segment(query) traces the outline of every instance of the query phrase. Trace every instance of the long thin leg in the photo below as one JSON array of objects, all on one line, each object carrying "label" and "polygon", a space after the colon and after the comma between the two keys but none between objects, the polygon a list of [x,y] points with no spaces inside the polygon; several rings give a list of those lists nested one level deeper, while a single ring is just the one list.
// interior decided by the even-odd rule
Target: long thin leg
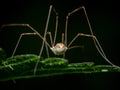
[{"label": "long thin leg", "polygon": [[67,47],[67,33],[68,21],[69,16],[67,14],[66,18],[66,22],[65,29],[65,44]]},{"label": "long thin leg", "polygon": [[[93,35],[94,36],[92,28],[87,14],[86,10],[84,6],[82,6],[74,10],[69,13],[68,12],[68,16],[66,16],[66,31],[65,29],[66,33],[67,33],[67,29],[68,19],[69,16],[82,9],[83,10],[88,24],[90,31],[91,35]],[[93,39],[95,45],[96,43],[96,42],[94,38]],[[102,52],[105,57],[106,57],[105,53],[103,52]],[[65,37],[66,39],[66,43],[67,41],[67,36]],[[67,35],[67,34],[66,34],[66,35]]]},{"label": "long thin leg", "polygon": [[[3,27],[1,28],[8,26],[21,26],[28,27],[29,28],[37,34],[43,41],[43,42],[40,52],[39,57],[40,59],[43,49],[44,43],[46,43],[46,45],[50,48],[51,47],[46,40],[46,36],[45,38],[46,34],[45,32],[44,37],[41,37],[43,36],[39,33],[32,27],[28,24],[6,24],[1,26]],[[36,72],[37,68],[39,61],[39,59],[36,63],[34,70],[34,75]],[[48,25],[48,19],[47,22],[46,29]],[[49,15],[48,14],[48,16],[49,16]],[[46,30],[47,32],[47,29]]]},{"label": "long thin leg", "polygon": [[[52,46],[56,45],[55,44],[57,32],[58,24],[58,14],[53,6],[51,5],[49,10],[48,17],[46,24],[44,35],[44,39],[46,37],[48,25],[51,12],[52,8],[53,10],[53,11],[56,15],[56,24],[55,29],[54,40],[53,42],[51,33],[52,32],[48,33],[50,35],[51,45]],[[40,54],[38,55],[41,56],[44,45],[44,41],[43,43]],[[47,45],[45,45],[46,47],[48,58],[49,56],[49,54]]]},{"label": "long thin leg", "polygon": [[67,47],[67,34],[68,22],[69,17],[76,12],[84,8],[82,7],[84,6],[80,7],[68,13],[67,17],[66,15],[66,19],[65,30],[65,44]]},{"label": "long thin leg", "polygon": [[1,28],[12,26],[18,26],[27,27],[37,34],[47,45],[50,49],[51,46],[49,44],[43,37],[40,33],[28,24],[4,24],[4,26],[3,24]]},{"label": "long thin leg", "polygon": [[[67,17],[66,15],[66,19],[65,32],[65,44],[67,47],[67,33],[68,21],[69,17],[76,12],[80,10],[83,10],[88,23],[88,24],[90,31],[91,35],[94,35],[92,29],[89,19],[84,6],[82,6],[68,13]],[[95,40],[94,43],[96,43]],[[93,38],[93,40],[94,40],[94,39]]]},{"label": "long thin leg", "polygon": [[[32,27],[28,24],[8,24],[2,25],[2,28],[8,26],[25,26],[29,28],[35,32],[43,41],[39,55],[40,58],[44,47],[44,42],[47,46],[46,47],[47,53],[48,53],[47,45],[50,49],[50,47],[51,47],[46,40],[46,34],[48,26],[49,21],[52,8],[52,5],[50,5],[48,16],[45,29],[44,36],[43,38],[33,27]],[[40,60],[38,60],[35,66],[34,71],[34,75],[36,72],[37,68],[39,61]],[[55,43],[56,37],[56,36],[55,34],[54,41]],[[56,18],[56,23],[58,23],[58,20]],[[57,33],[57,29],[55,30],[56,32],[54,33]],[[56,28],[58,25],[59,24],[56,24]],[[55,12],[55,9],[52,10]],[[58,15],[58,14],[57,13],[57,15]]]},{"label": "long thin leg", "polygon": [[84,45],[80,45],[78,46],[72,46],[67,49],[69,50],[75,48],[84,48]]},{"label": "long thin leg", "polygon": [[[53,41],[51,32],[47,32],[46,34],[46,38],[48,34],[49,36],[51,45],[53,48]],[[47,53],[48,59],[49,57],[49,53],[47,45],[45,45],[46,47]]]},{"label": "long thin leg", "polygon": [[56,23],[55,30],[54,39],[53,46],[55,46],[56,39],[58,26],[58,14],[56,12]]},{"label": "long thin leg", "polygon": [[[107,58],[103,50],[98,41],[94,36],[92,28],[87,14],[84,6],[82,6],[74,10],[67,14],[69,15],[66,16],[66,20],[65,33],[65,42],[67,46],[67,32],[68,20],[69,16],[82,9],[83,9],[85,16],[87,20],[90,31],[91,35],[82,35],[85,36],[91,37],[92,36],[95,46],[96,47],[98,51],[101,55],[107,62],[113,66],[118,67],[120,66],[117,66],[111,63]],[[80,34],[78,34],[77,36],[76,34],[76,38],[75,36],[72,41],[69,43],[68,47],[69,47]]]},{"label": "long thin leg", "polygon": [[[41,48],[39,55],[40,58],[41,56],[43,51],[44,45],[45,42],[46,40],[46,35],[48,27],[50,16],[52,8],[52,5],[50,5],[50,6],[47,19],[45,28],[44,37],[43,36],[44,40],[45,40],[44,42],[43,40]],[[38,59],[35,66],[34,71],[34,76],[36,73],[39,62],[39,59]],[[47,46],[46,47],[47,49]]]},{"label": "long thin leg", "polygon": [[53,6],[53,12],[55,13],[56,17],[56,22],[55,31],[54,35],[53,46],[55,46],[56,39],[58,26],[58,14]]},{"label": "long thin leg", "polygon": [[[50,16],[52,10],[53,8],[53,11],[56,15],[56,25],[55,30],[54,43],[51,38],[53,36],[51,35],[50,37],[52,45],[53,46],[54,45],[56,40],[56,36],[58,25],[58,14],[55,9],[51,4],[50,6],[47,19],[46,24],[44,35],[44,39],[46,40],[46,36],[49,22]],[[43,41],[41,49],[39,56],[41,56],[44,46],[44,41]],[[46,48],[47,50],[47,46],[46,44]],[[48,54],[48,49],[47,52]]]},{"label": "long thin leg", "polygon": [[28,24],[4,24],[4,26],[3,24],[1,28],[12,26],[19,26],[28,27],[29,28],[39,36],[46,44],[49,48],[51,47],[48,43],[42,36],[41,34]]},{"label": "long thin leg", "polygon": [[[77,11],[81,9],[83,9],[87,22],[90,30],[91,35],[94,36],[92,28],[87,14],[86,10],[84,6],[80,7],[71,12],[70,14],[72,14]],[[104,57],[107,58],[103,50],[101,48],[101,51]],[[97,44],[94,38],[93,39],[95,46]],[[96,48],[98,48],[97,45]]]},{"label": "long thin leg", "polygon": [[14,56],[19,44],[22,37],[26,35],[38,35],[35,33],[22,33],[19,38],[16,45],[12,54],[12,58]]},{"label": "long thin leg", "polygon": [[[57,32],[58,24],[58,14],[55,9],[55,8],[52,7],[53,10],[56,15],[56,24],[55,28],[54,41],[53,41],[52,37],[51,32],[46,32],[46,34],[49,34],[51,43],[51,46],[54,46],[55,44]],[[46,47],[47,55],[49,59],[49,53],[47,45],[45,45]]]},{"label": "long thin leg", "polygon": [[51,32],[47,32],[48,36],[49,34],[51,46],[53,46],[53,41]]},{"label": "long thin leg", "polygon": [[73,42],[80,36],[82,36],[82,33],[78,33],[71,41],[68,45],[69,48]]},{"label": "long thin leg", "polygon": [[119,66],[115,65],[106,57],[102,48],[98,40],[97,39],[94,35],[84,34],[82,33],[78,33],[72,40],[69,44],[68,47],[69,48],[76,39],[81,36],[93,38],[95,42],[96,43],[94,43],[96,48],[100,54],[108,63],[114,67],[120,68]]},{"label": "long thin leg", "polygon": [[[71,41],[68,45],[69,48],[72,44],[78,37],[82,36],[86,37],[90,37],[94,39],[95,42],[96,38],[94,35],[85,34],[81,33],[78,33]],[[103,53],[102,47],[101,50]],[[95,45],[96,46],[97,46],[96,42]],[[100,43],[99,46],[100,48]]]},{"label": "long thin leg", "polygon": [[[35,33],[22,33],[19,38],[14,49],[11,57],[13,57],[15,54],[19,44],[23,36],[30,35],[35,35],[39,36]],[[13,70],[15,69],[11,66],[8,66]]]},{"label": "long thin leg", "polygon": [[[50,6],[47,19],[45,28],[44,37],[43,36],[44,40],[46,40],[46,35],[48,27],[50,16],[52,8],[52,5],[50,5]],[[40,57],[41,55],[44,47],[44,43],[45,43],[43,40],[41,50],[39,54]],[[37,68],[38,65],[37,65],[39,61],[36,63],[35,69],[36,68]]]},{"label": "long thin leg", "polygon": [[62,33],[62,42],[64,45],[65,41],[65,39],[64,41],[65,37],[64,33]]},{"label": "long thin leg", "polygon": [[[29,28],[34,32],[38,34],[40,33],[28,24],[23,24],[25,23],[21,24],[18,24],[14,23],[12,24],[4,24],[0,27],[2,28],[6,27],[17,26],[28,27]],[[40,34],[40,36],[41,36],[41,35]]]},{"label": "long thin leg", "polygon": [[[51,5],[51,7],[50,7],[51,9],[49,10],[50,11],[48,15],[48,19],[47,20],[45,31],[44,34],[46,36],[45,33],[47,34],[49,34],[52,48],[55,45],[55,41],[56,41],[57,29],[58,28],[58,14],[55,9],[54,9],[53,6]],[[50,16],[49,16],[51,12],[50,10],[53,9],[54,13],[56,14],[56,26],[55,26],[54,42],[52,38],[51,32],[47,32],[48,25],[47,25],[49,21]],[[47,51],[47,55],[49,59],[49,51],[47,45],[45,43],[46,51]],[[40,53],[39,56],[41,56],[44,45],[44,42],[42,46],[42,48]],[[52,7],[52,8],[51,7]],[[45,38],[46,39],[46,38]]]},{"label": "long thin leg", "polygon": [[[64,41],[65,37],[65,36],[63,32],[62,34],[62,43],[65,44],[65,39]],[[65,58],[65,52],[63,55],[63,58]]]},{"label": "long thin leg", "polygon": [[[32,27],[28,24],[5,24],[1,26],[3,27],[2,28],[9,26],[21,26],[30,28],[32,31],[36,33],[36,35],[37,35],[44,41],[42,42],[44,43],[50,48],[51,47],[48,42],[47,42],[45,37],[41,37],[43,36]],[[36,72],[39,61],[40,60],[38,60],[35,66],[34,73],[35,75]],[[43,43],[41,49],[40,52],[41,50],[41,54],[39,55],[39,59],[41,55],[43,50],[42,50],[44,45]],[[46,36],[46,35],[45,34],[45,36]],[[19,42],[18,41],[18,43],[19,43]],[[16,47],[17,47],[17,46],[16,45]],[[15,47],[15,49],[16,49],[16,48]],[[46,48],[46,50],[47,50],[47,49]],[[14,52],[15,52],[15,51],[14,50]],[[14,56],[14,53],[13,54]]]}]

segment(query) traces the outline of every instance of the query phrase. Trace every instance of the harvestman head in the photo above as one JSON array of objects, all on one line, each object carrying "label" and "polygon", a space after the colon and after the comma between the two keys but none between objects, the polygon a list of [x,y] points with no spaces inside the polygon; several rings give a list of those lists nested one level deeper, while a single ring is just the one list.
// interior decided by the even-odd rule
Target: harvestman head
[{"label": "harvestman head", "polygon": [[[55,9],[51,4],[50,6],[47,19],[46,24],[44,35],[43,37],[37,30],[36,30],[28,24],[8,24],[2,25],[2,27],[11,26],[21,26],[30,28],[33,32],[34,33],[22,33],[19,38],[16,45],[12,55],[13,57],[19,44],[22,37],[26,35],[36,35],[38,36],[43,40],[39,55],[40,58],[41,56],[43,51],[44,45],[46,46],[47,54],[48,58],[49,57],[48,46],[52,52],[56,55],[65,55],[65,52],[69,49],[81,47],[82,46],[77,45],[75,46],[71,46],[72,44],[77,38],[82,36],[92,38],[94,42],[94,44],[96,48],[102,57],[111,65],[115,67],[120,67],[113,64],[113,63],[108,60],[99,42],[96,37],[97,36],[94,36],[91,25],[89,20],[84,6],[82,6],[68,13],[66,17],[65,32],[66,33],[62,33],[62,38],[61,42],[57,43],[56,42],[57,31],[58,25],[58,14]],[[86,18],[90,31],[91,34],[87,34],[79,33],[73,38],[69,44],[67,42],[67,34],[68,20],[71,15],[79,11],[82,10],[84,11],[84,14]],[[54,38],[52,38],[51,32],[46,31],[48,30],[48,27],[50,16],[52,10],[53,10],[56,16],[56,22],[55,31]],[[36,74],[37,69],[39,61],[39,59],[36,63],[34,70],[34,74]],[[48,43],[46,39],[46,35],[49,35],[50,38],[51,44]]]}]

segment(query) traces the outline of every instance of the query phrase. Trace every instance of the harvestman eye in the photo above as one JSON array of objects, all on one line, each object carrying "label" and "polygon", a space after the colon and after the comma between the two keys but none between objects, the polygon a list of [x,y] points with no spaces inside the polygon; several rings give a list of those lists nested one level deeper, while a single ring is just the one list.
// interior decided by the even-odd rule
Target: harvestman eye
[{"label": "harvestman eye", "polygon": [[[99,42],[96,37],[97,36],[94,36],[92,28],[87,14],[84,6],[79,7],[68,13],[67,17],[66,15],[65,31],[66,32],[62,33],[62,38],[61,42],[57,43],[56,42],[57,33],[58,23],[58,14],[55,9],[51,4],[50,6],[47,19],[46,24],[44,35],[43,37],[37,30],[36,30],[28,24],[8,24],[2,25],[2,29],[3,27],[12,26],[18,26],[27,27],[33,31],[33,33],[22,33],[19,38],[12,54],[12,56],[14,56],[17,48],[19,44],[22,37],[26,35],[35,35],[41,37],[39,38],[43,40],[39,55],[39,59],[41,57],[43,50],[44,46],[46,46],[47,54],[48,58],[49,57],[48,46],[50,49],[54,54],[60,56],[58,55],[62,55],[64,56],[66,51],[69,49],[81,47],[80,45],[72,46],[71,46],[77,38],[82,37],[87,37],[93,39],[94,43],[94,44],[96,48],[100,54],[108,63],[114,67],[116,67],[120,68],[119,66],[113,64],[106,56]],[[79,10],[83,10],[89,27],[90,33],[91,34],[87,34],[79,33],[76,35],[74,37],[70,42],[71,43],[67,43],[67,34],[68,20],[70,16],[76,12],[81,11]],[[51,32],[46,31],[48,30],[48,26],[51,12],[53,9],[53,13],[54,12],[56,16],[56,20],[55,33],[53,39],[51,33]],[[37,60],[34,70],[34,76],[36,73],[39,62],[39,60]],[[46,39],[46,35],[49,35],[51,44],[48,43]]]}]

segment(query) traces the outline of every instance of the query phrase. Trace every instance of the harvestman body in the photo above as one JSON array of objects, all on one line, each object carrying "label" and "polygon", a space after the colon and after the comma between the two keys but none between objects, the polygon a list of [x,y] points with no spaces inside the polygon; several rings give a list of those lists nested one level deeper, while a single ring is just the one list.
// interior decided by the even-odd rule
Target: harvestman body
[{"label": "harvestman body", "polygon": [[[38,36],[43,40],[39,55],[40,58],[43,51],[44,45],[46,46],[47,54],[49,58],[49,53],[47,47],[49,47],[52,52],[56,55],[64,55],[67,50],[70,49],[80,47],[82,46],[71,46],[74,41],[79,37],[83,36],[85,37],[89,37],[93,39],[95,46],[98,51],[103,58],[111,65],[115,67],[119,67],[118,68],[120,67],[113,64],[113,63],[108,60],[103,50],[96,37],[97,36],[94,36],[90,23],[90,21],[89,20],[84,6],[82,6],[68,13],[68,16],[67,14],[66,18],[65,33],[62,33],[62,41],[60,43],[56,43],[57,30],[58,26],[58,14],[55,9],[54,9],[52,5],[51,4],[49,9],[48,16],[46,23],[45,32],[44,31],[44,36],[43,36],[36,30],[28,24],[8,24],[2,25],[2,27],[11,26],[21,26],[30,28],[33,32],[34,33],[22,33],[19,38],[16,45],[12,55],[13,57],[15,53],[20,41],[23,36],[28,35],[36,35]],[[80,10],[83,10],[84,12],[84,14],[86,18],[90,31],[91,34],[87,34],[79,33],[73,38],[69,44],[67,44],[67,34],[68,20],[71,15]],[[50,17],[51,11],[52,9],[55,13],[56,15],[56,19],[55,34],[53,39],[50,31],[49,33],[48,30],[47,32]],[[36,74],[37,69],[39,61],[39,59],[36,63],[34,70],[34,74]],[[50,37],[51,45],[47,42],[46,37],[47,33]]]}]

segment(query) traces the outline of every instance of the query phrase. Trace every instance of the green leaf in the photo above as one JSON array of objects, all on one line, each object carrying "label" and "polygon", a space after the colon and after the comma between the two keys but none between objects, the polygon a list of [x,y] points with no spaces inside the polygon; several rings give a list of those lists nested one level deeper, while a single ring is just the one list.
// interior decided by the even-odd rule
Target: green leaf
[{"label": "green leaf", "polygon": [[[68,60],[61,58],[42,58],[44,57],[39,58],[39,56],[32,54],[25,54],[23,55],[18,55],[11,57],[7,58],[7,59],[1,62],[0,69],[0,81],[14,80],[17,79],[28,78],[45,77],[57,75],[70,74],[77,73],[81,74],[80,73],[90,74],[88,73],[97,73],[114,72],[120,72],[120,68],[109,66],[111,65],[95,65],[94,62],[89,62],[73,63],[69,63]],[[39,63],[37,69],[36,75],[33,74],[34,70],[37,60],[39,60]]]}]

